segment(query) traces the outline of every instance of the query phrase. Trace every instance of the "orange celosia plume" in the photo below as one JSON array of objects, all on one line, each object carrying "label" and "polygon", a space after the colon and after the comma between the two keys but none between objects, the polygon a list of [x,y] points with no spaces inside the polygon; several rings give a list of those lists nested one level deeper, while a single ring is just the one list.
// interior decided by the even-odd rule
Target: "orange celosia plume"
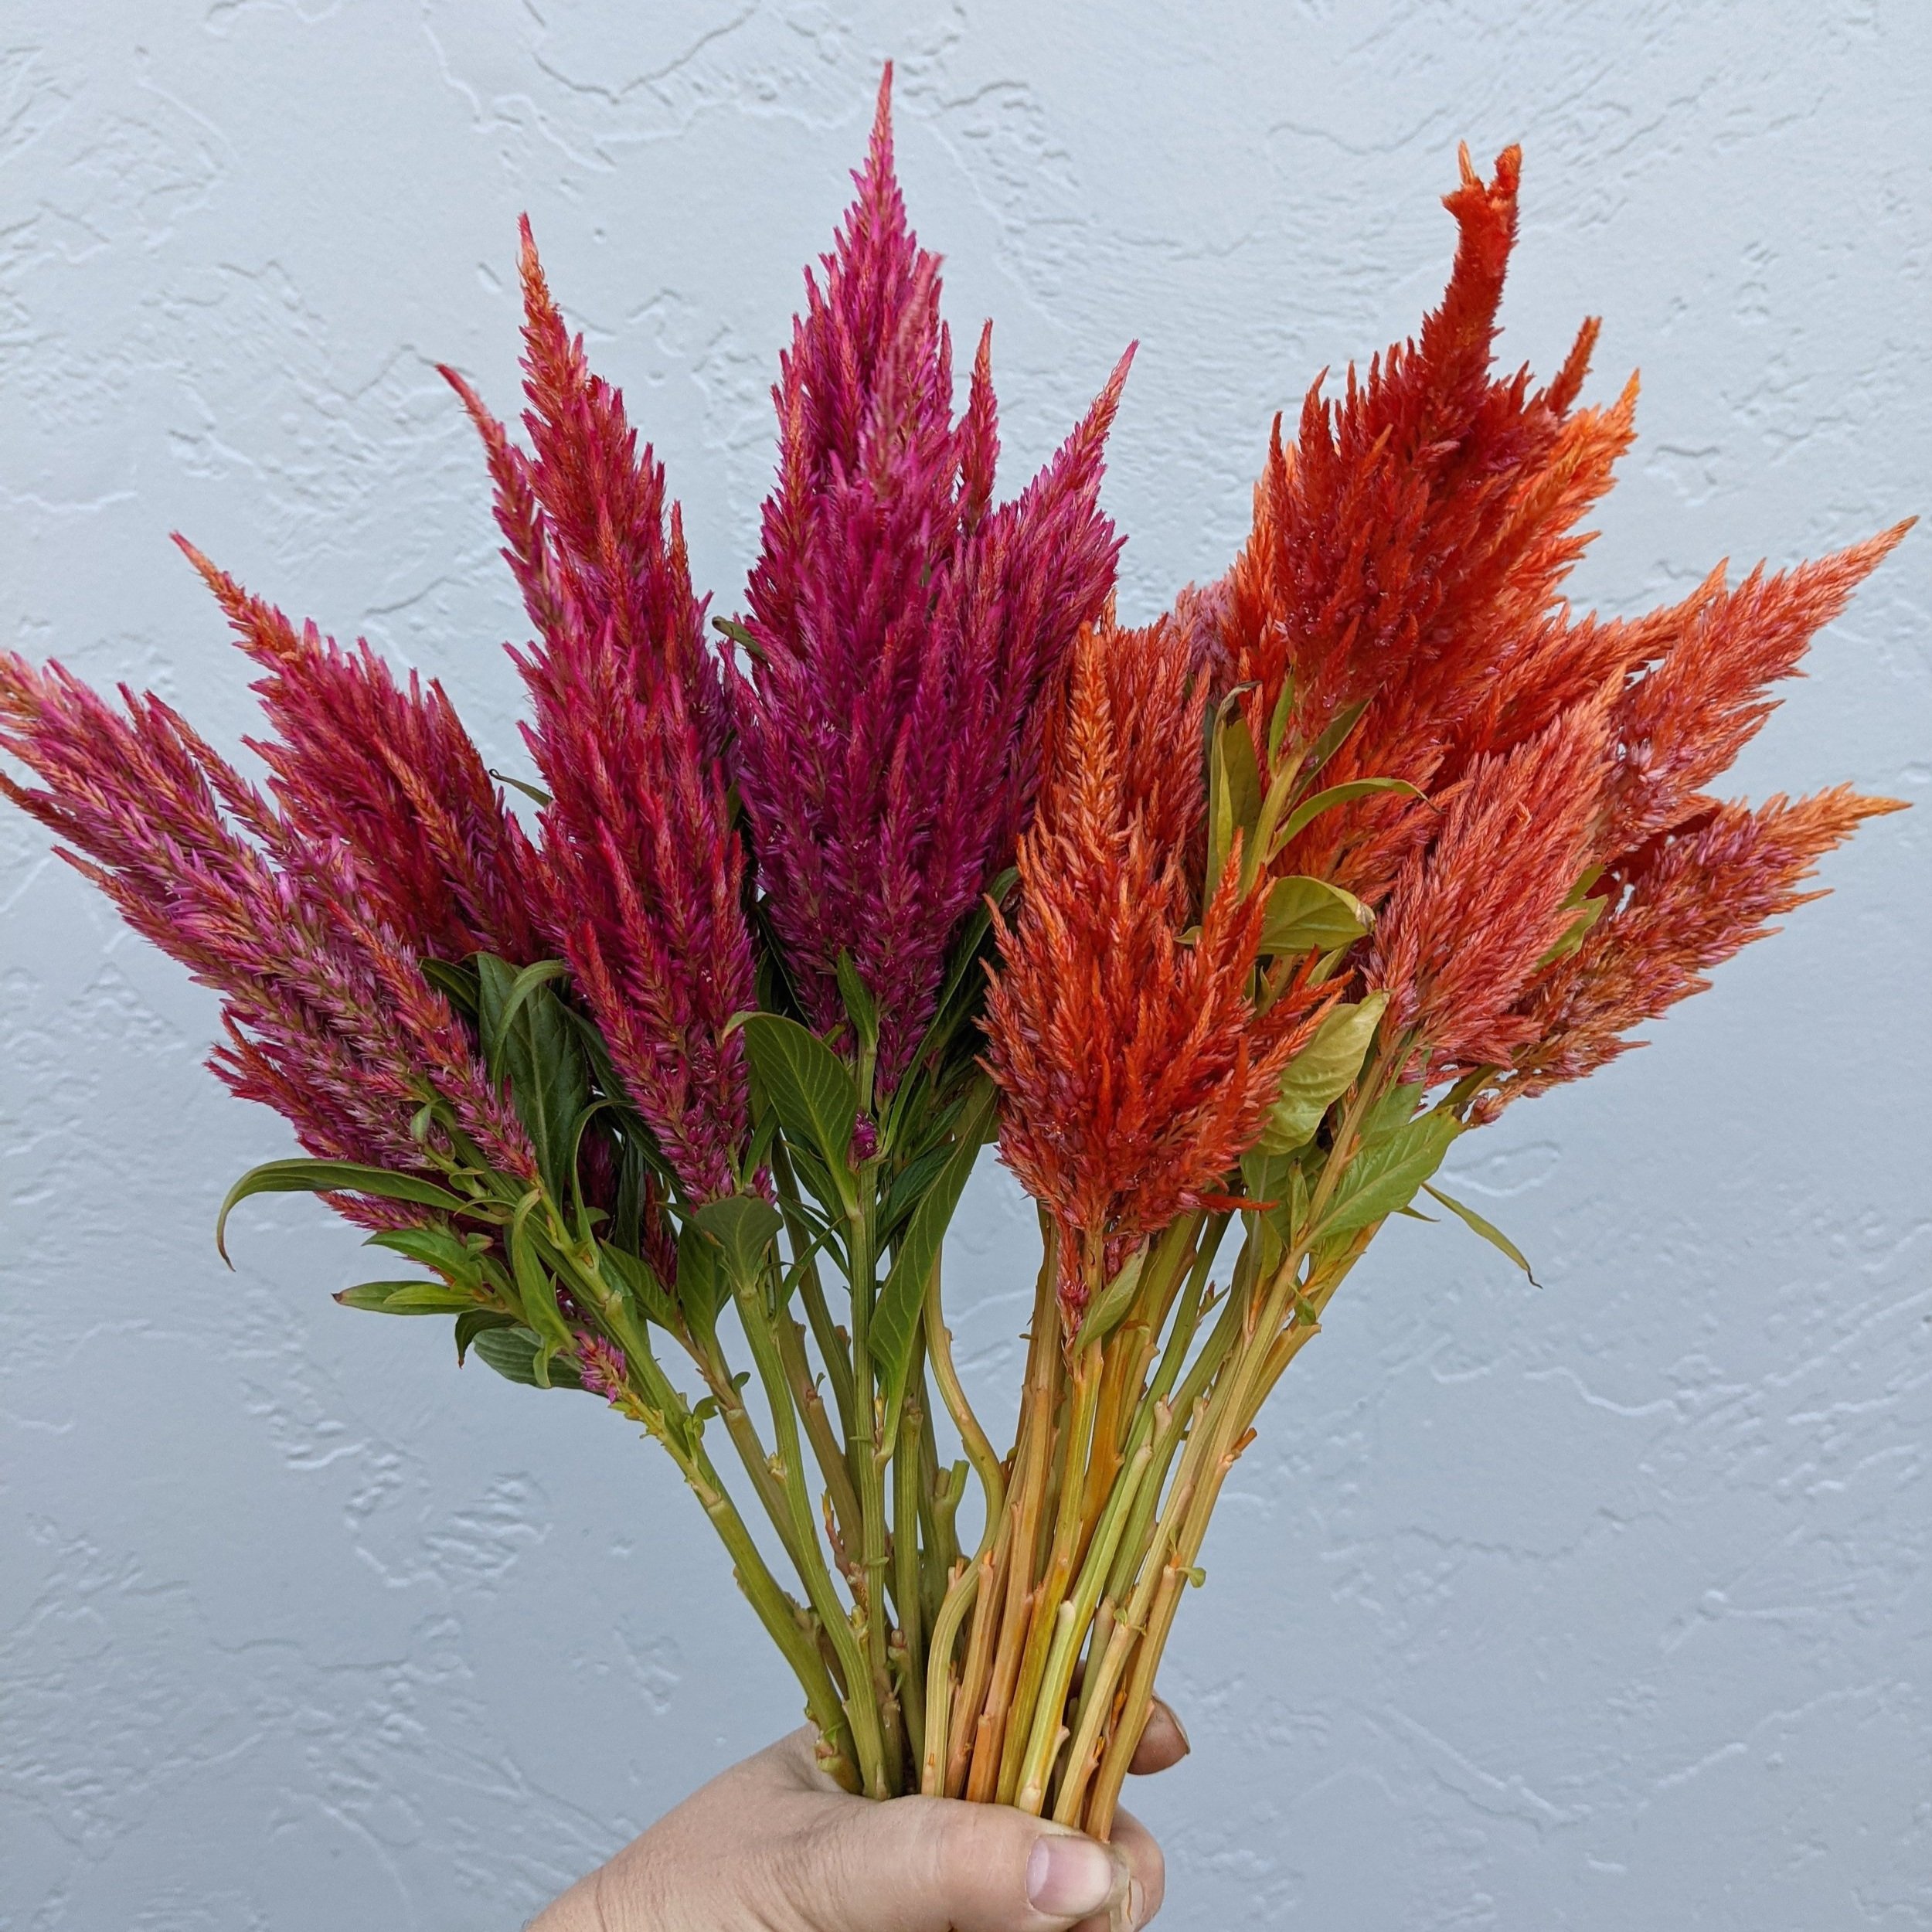
[{"label": "orange celosia plume", "polygon": [[1074,1320],[1097,1267],[1219,1188],[1223,1176],[1256,1134],[1286,1064],[1312,1029],[1308,998],[1287,996],[1258,1015],[1251,992],[1264,906],[1239,890],[1237,850],[1203,910],[1197,889],[1203,805],[1200,754],[1204,700],[1185,630],[1165,621],[1144,629],[1090,627],[1077,642],[1061,709],[1053,723],[1041,803],[1019,854],[1022,904],[1015,920],[999,925],[1000,964],[987,996],[988,1064],[1005,1093],[1001,1151],[1026,1189],[1052,1212],[1061,1230],[1063,1299]]}]

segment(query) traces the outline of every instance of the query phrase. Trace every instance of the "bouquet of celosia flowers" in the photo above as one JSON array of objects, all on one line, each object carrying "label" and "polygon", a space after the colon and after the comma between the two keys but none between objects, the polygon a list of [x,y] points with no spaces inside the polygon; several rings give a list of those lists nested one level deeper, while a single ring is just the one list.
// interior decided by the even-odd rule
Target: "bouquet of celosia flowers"
[{"label": "bouquet of celosia flowers", "polygon": [[[1785,573],[1713,574],[1682,602],[1631,621],[1576,615],[1560,591],[1631,430],[1634,385],[1607,406],[1580,406],[1594,322],[1547,385],[1491,372],[1497,307],[1516,223],[1517,152],[1448,196],[1460,240],[1446,297],[1421,328],[1270,443],[1248,543],[1224,578],[1138,628],[1114,617],[1115,534],[1097,498],[1125,358],[1053,459],[1015,498],[995,501],[997,414],[984,334],[958,417],[937,264],[906,226],[883,94],[856,197],[779,365],[779,468],[740,616],[707,621],[660,467],[566,327],[524,233],[526,447],[451,372],[483,441],[505,548],[536,638],[514,654],[531,696],[533,824],[520,824],[442,692],[292,624],[189,548],[262,678],[264,789],[151,693],[112,706],[63,671],[0,657],[0,742],[39,782],[2,781],[141,931],[223,997],[219,1077],[287,1117],[307,1155],[257,1168],[228,1196],[313,1189],[413,1272],[345,1290],[349,1308],[454,1318],[456,1353],[535,1387],[590,1391],[665,1445],[725,1543],[746,1596],[796,1672],[830,1773],[876,1798],[916,1790],[1012,1803],[1105,1836],[1219,1489],[1270,1393],[1383,1223],[1425,1192],[1519,1261],[1507,1239],[1432,1182],[1450,1146],[1512,1102],[1588,1073],[1786,910],[1818,857],[1890,803],[1838,790],[1753,808],[1709,795],[1808,645],[1903,529]],[[976,1419],[953,1365],[940,1284],[941,1239],[982,1146],[992,1139],[1039,1207],[1043,1242],[1016,1441],[1002,1456]]]}]

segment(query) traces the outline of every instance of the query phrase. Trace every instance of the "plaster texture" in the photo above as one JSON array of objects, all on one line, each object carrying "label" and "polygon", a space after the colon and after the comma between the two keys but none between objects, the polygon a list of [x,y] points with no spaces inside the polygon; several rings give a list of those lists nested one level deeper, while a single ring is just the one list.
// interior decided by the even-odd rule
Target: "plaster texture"
[{"label": "plaster texture", "polygon": [[[1680,592],[1720,556],[1791,562],[1930,506],[1932,11],[1912,0],[1062,5],[937,0],[12,0],[0,18],[0,637],[94,678],[154,685],[226,743],[249,728],[245,669],[165,533],[178,526],[264,594],[447,680],[496,761],[521,771],[505,637],[522,637],[470,433],[430,365],[447,358],[513,401],[515,216],[529,209],[562,299],[672,467],[702,579],[733,607],[774,447],[766,391],[807,260],[826,243],[861,147],[879,60],[898,56],[903,175],[961,328],[992,313],[1012,482],[1044,456],[1131,336],[1142,345],[1114,442],[1108,502],[1131,535],[1122,601],[1137,616],[1233,554],[1272,410],[1414,325],[1447,273],[1455,145],[1527,144],[1526,215],[1503,354],[1549,367],[1583,312],[1606,315],[1597,394],[1643,366],[1642,437],[1580,577],[1582,595],[1621,611]],[[1390,1230],[1277,1399],[1223,1506],[1165,1676],[1197,1748],[1138,1801],[1167,1843],[1175,1927],[1790,1932],[1932,1927],[1932,1294],[1927,812],[1879,823],[1828,866],[1832,893],[1587,1087],[1517,1111],[1458,1158],[1459,1184],[1536,1258],[1540,1293],[1454,1224]],[[593,1403],[453,1371],[445,1328],[342,1313],[327,1298],[365,1268],[352,1236],[306,1200],[250,1203],[220,1267],[210,1222],[233,1176],[288,1145],[278,1121],[228,1099],[199,1066],[215,1011],[8,813],[0,829],[0,1916],[7,1932],[497,1932],[714,1770],[795,1720],[796,1700],[668,1466]],[[1850,779],[1924,804],[1932,774],[1931,543],[1920,532],[1825,638],[1740,774],[1753,794]],[[1016,1382],[1032,1228],[1015,1189],[989,1165],[961,1214],[950,1273],[963,1348],[995,1410]]]}]

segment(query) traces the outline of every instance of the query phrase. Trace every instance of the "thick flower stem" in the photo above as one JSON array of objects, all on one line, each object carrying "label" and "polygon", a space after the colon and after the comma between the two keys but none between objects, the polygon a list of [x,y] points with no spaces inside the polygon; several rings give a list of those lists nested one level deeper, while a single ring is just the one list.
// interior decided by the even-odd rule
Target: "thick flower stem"
[{"label": "thick flower stem", "polygon": [[777,1475],[794,1539],[799,1547],[798,1570],[809,1600],[833,1648],[846,1684],[852,1733],[868,1781],[887,1774],[886,1753],[873,1709],[864,1695],[866,1665],[824,1559],[807,1485],[797,1419],[760,1282],[755,1279],[733,1283],[735,1299],[772,1415],[777,1447]]},{"label": "thick flower stem", "polygon": [[876,1260],[872,1192],[865,1182],[848,1216],[853,1329],[854,1403],[848,1437],[849,1456],[859,1505],[861,1600],[867,1668],[883,1745],[884,1772],[878,1788],[868,1794],[881,1798],[896,1795],[904,1755],[904,1735],[899,1700],[892,1681],[886,1581],[890,1562],[883,1478],[891,1448],[881,1440],[883,1420],[869,1345]]},{"label": "thick flower stem", "polygon": [[826,1488],[832,1512],[832,1527],[842,1553],[856,1549],[860,1509],[845,1456],[818,1392],[805,1350],[802,1330],[788,1313],[781,1312],[776,1324],[777,1342],[785,1373]]},{"label": "thick flower stem", "polygon": [[[920,1556],[920,1485],[923,1471],[920,1440],[923,1424],[923,1374],[915,1342],[913,1391],[902,1406],[897,1448],[893,1466],[894,1526],[893,1551],[900,1643],[904,1656],[898,1672],[900,1697],[910,1749],[916,1759],[925,1727],[925,1641]],[[917,1788],[919,1767],[916,1761],[908,1769],[909,1787]]]}]

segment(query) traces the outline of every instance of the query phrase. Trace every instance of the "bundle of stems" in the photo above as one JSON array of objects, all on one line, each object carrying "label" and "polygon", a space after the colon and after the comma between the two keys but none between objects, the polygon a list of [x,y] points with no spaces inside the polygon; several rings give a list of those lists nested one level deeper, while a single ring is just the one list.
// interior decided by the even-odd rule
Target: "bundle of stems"
[{"label": "bundle of stems", "polygon": [[[1248,542],[1226,575],[1141,628],[1117,620],[1115,534],[1097,495],[1127,358],[1040,474],[996,505],[997,416],[984,333],[957,417],[936,260],[913,239],[893,169],[888,73],[855,199],[780,360],[778,472],[740,617],[706,623],[661,468],[565,325],[524,229],[525,446],[449,371],[482,440],[505,551],[536,635],[513,654],[531,696],[528,831],[441,690],[292,623],[184,543],[262,676],[259,784],[151,692],[111,705],[61,668],[0,656],[0,783],[141,931],[222,996],[219,1077],[284,1114],[304,1151],[254,1168],[220,1210],[266,1192],[312,1191],[420,1272],[342,1290],[352,1308],[454,1318],[455,1349],[520,1383],[591,1393],[665,1447],[722,1540],[743,1594],[797,1676],[828,1775],[878,1799],[914,1791],[1015,1805],[1106,1837],[1220,1492],[1268,1397],[1383,1224],[1427,1195],[1529,1272],[1510,1240],[1437,1183],[1451,1146],[1515,1102],[1590,1073],[1792,906],[1819,857],[1893,802],[1835,790],[1750,808],[1708,791],[1771,709],[1769,693],[1906,527],[1781,573],[1713,574],[1678,604],[1628,621],[1577,615],[1561,589],[1631,431],[1635,393],[1580,407],[1595,323],[1546,386],[1492,369],[1497,311],[1516,223],[1516,151],[1447,196],[1459,241],[1445,297],[1421,328],[1270,438]],[[982,1150],[992,1141],[1039,1209],[1042,1244],[1015,1440],[995,1447],[956,1367],[941,1281],[944,1236]]]}]

